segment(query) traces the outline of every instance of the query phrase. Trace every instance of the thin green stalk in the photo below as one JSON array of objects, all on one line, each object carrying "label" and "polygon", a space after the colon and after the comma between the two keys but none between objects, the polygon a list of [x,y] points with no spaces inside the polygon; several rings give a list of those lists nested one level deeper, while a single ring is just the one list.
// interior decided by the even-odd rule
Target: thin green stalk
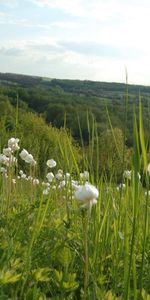
[{"label": "thin green stalk", "polygon": [[88,292],[89,276],[89,264],[88,247],[88,229],[89,223],[90,209],[88,209],[85,213],[83,222],[83,226],[84,242],[84,300],[87,300],[88,298]]}]

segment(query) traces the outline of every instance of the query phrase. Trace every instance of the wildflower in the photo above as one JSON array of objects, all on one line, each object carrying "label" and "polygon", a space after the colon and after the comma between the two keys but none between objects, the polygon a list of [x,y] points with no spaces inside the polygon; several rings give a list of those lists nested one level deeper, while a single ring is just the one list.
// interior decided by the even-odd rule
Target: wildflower
[{"label": "wildflower", "polygon": [[49,182],[52,182],[54,177],[54,174],[51,172],[50,172],[46,175],[46,179],[47,178]]},{"label": "wildflower", "polygon": [[8,157],[11,156],[12,152],[12,150],[9,146],[8,148],[4,148],[3,150],[3,154]]},{"label": "wildflower", "polygon": [[66,173],[65,175],[65,179],[68,180],[70,178],[71,174],[70,173]]},{"label": "wildflower", "polygon": [[16,184],[16,179],[12,179],[12,183],[15,184]]},{"label": "wildflower", "polygon": [[58,188],[64,188],[66,185],[66,181],[64,180],[62,180],[59,185]]},{"label": "wildflower", "polygon": [[48,182],[42,182],[42,186],[49,187],[50,185],[50,183]]},{"label": "wildflower", "polygon": [[72,179],[71,184],[72,189],[77,190],[79,189],[78,181],[73,180]]},{"label": "wildflower", "polygon": [[27,150],[23,149],[20,154],[19,154],[22,160],[25,160],[26,156],[29,154]]},{"label": "wildflower", "polygon": [[32,176],[28,176],[28,181],[32,181],[33,179],[33,177]]},{"label": "wildflower", "polygon": [[56,165],[57,164],[55,160],[51,159],[47,161],[46,165],[50,168],[54,168]]},{"label": "wildflower", "polygon": [[0,171],[2,174],[6,174],[7,172],[7,171],[3,166],[2,168],[1,166]]},{"label": "wildflower", "polygon": [[30,155],[26,149],[23,149],[20,154],[20,156],[22,159],[23,160],[27,163],[34,166],[35,164],[36,166],[36,162],[33,157],[31,153]]},{"label": "wildflower", "polygon": [[23,173],[22,169],[21,171],[20,169],[19,174],[22,175]]},{"label": "wildflower", "polygon": [[11,148],[12,151],[16,151],[20,149],[19,144],[18,146],[19,139],[17,138],[10,138],[8,141],[8,147]]},{"label": "wildflower", "polygon": [[145,191],[145,196],[150,196],[150,189],[149,191]]},{"label": "wildflower", "polygon": [[26,179],[26,174],[23,173],[21,176],[22,179]]},{"label": "wildflower", "polygon": [[63,174],[59,172],[55,175],[56,179],[61,180],[63,178]]},{"label": "wildflower", "polygon": [[9,165],[9,158],[5,155],[4,154],[0,154],[0,163],[1,163],[7,166]]},{"label": "wildflower", "polygon": [[46,188],[48,189],[43,190],[43,194],[46,195],[50,194],[49,193],[50,188]]},{"label": "wildflower", "polygon": [[39,180],[37,179],[33,179],[33,185],[39,185]]},{"label": "wildflower", "polygon": [[89,172],[87,171],[82,172],[84,173],[80,173],[80,178],[84,180],[89,180]]},{"label": "wildflower", "polygon": [[120,183],[118,187],[117,188],[118,191],[122,189],[125,189],[126,185],[124,183]]},{"label": "wildflower", "polygon": [[85,208],[91,208],[92,206],[93,205],[97,203],[97,202],[96,198],[97,199],[99,195],[99,193],[96,187],[88,183],[87,183],[84,185],[79,186],[79,187],[75,193],[75,198],[78,200],[83,202],[83,203],[82,207]]},{"label": "wildflower", "polygon": [[129,172],[129,170],[125,170],[123,174],[123,177],[129,180],[131,180],[132,173],[131,169]]}]

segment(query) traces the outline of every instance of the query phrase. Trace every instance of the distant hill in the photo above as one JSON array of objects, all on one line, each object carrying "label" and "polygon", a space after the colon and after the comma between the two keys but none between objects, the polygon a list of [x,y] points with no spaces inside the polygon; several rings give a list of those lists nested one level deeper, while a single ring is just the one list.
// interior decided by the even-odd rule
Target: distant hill
[{"label": "distant hill", "polygon": [[125,127],[125,111],[127,111],[126,135],[127,139],[126,142],[128,146],[132,146],[133,112],[134,110],[137,114],[137,120],[138,116],[139,92],[142,97],[144,127],[145,131],[145,135],[150,141],[150,86],[134,85],[126,85],[125,83],[103,82],[90,81],[86,80],[82,81],[80,80],[54,79],[50,78],[9,73],[0,73],[0,99],[4,100],[7,96],[7,100],[15,107],[18,99],[18,105],[23,110],[35,112],[43,116],[48,124],[49,123],[58,128],[63,127],[65,121],[65,126],[69,128],[74,138],[81,141],[81,129],[82,131],[82,137],[86,145],[89,141],[89,133],[88,122],[91,127],[93,115],[97,123],[98,135],[104,132],[111,127],[110,126],[109,117],[113,127],[118,127],[123,131]]},{"label": "distant hill", "polygon": [[[88,94],[98,96],[104,96],[107,94],[113,93],[117,92],[124,93],[126,88],[126,83],[104,82],[85,80],[77,80],[59,79],[55,79],[44,77],[26,75],[11,73],[0,73],[0,81],[4,83],[11,84],[18,84],[19,86],[26,87],[35,87],[50,88],[59,87],[65,91],[67,92],[76,93]],[[142,93],[150,93],[150,86],[136,85],[134,85],[128,84],[128,87],[129,93],[134,94],[139,94],[139,90]]]}]

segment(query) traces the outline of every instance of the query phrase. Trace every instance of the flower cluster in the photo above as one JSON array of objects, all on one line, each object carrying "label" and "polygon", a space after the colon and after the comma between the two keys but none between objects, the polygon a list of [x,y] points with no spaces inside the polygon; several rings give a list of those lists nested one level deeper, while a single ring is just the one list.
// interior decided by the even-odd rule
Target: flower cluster
[{"label": "flower cluster", "polygon": [[18,138],[10,138],[8,141],[8,147],[7,147],[3,149],[3,153],[1,154],[0,155],[0,163],[6,166],[6,167],[10,167],[9,166],[17,163],[17,159],[14,155],[14,152],[20,149],[19,144],[18,146],[19,140]]}]

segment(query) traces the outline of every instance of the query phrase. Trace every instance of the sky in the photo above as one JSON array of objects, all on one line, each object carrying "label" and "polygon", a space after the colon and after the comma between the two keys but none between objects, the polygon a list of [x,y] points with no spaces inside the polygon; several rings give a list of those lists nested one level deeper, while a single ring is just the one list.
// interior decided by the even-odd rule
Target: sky
[{"label": "sky", "polygon": [[128,83],[150,85],[150,1],[148,0],[0,0],[0,72],[8,72],[62,79],[73,79],[116,82],[126,82],[126,69],[128,76]]}]

